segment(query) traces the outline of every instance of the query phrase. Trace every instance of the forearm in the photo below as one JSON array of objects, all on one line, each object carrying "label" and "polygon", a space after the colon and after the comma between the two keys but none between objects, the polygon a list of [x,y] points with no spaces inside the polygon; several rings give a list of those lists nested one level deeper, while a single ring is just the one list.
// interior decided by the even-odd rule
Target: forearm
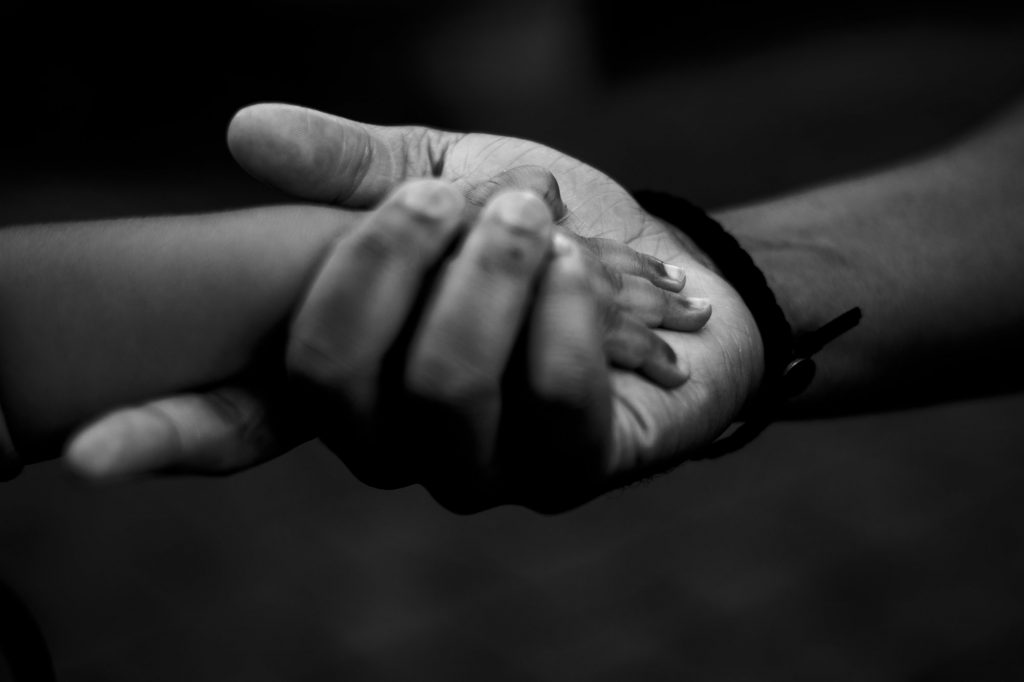
[{"label": "forearm", "polygon": [[1024,384],[1024,366],[1017,351],[1024,340],[1024,111],[1018,109],[982,134],[930,158],[889,171],[817,189],[767,203],[719,213],[715,216],[737,237],[765,273],[795,331],[810,331],[853,305],[863,308],[863,322],[816,356],[819,372],[811,388],[792,403],[793,415],[834,414],[921,404],[1019,388]]},{"label": "forearm", "polygon": [[31,458],[53,456],[67,433],[82,421],[113,407],[222,381],[247,369],[287,318],[327,244],[349,226],[352,214],[329,208],[277,207],[204,215],[4,228],[0,233],[0,401],[20,453]]}]

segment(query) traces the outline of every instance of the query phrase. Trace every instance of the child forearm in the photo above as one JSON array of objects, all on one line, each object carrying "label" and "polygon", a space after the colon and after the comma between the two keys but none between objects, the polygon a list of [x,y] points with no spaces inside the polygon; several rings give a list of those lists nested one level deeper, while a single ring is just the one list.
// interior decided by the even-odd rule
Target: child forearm
[{"label": "child forearm", "polygon": [[19,452],[30,460],[53,456],[70,430],[103,410],[160,395],[219,382],[251,367],[258,352],[289,315],[325,246],[347,229],[356,214],[331,208],[293,206],[253,209],[198,216],[127,219],[74,224],[11,227],[0,230],[0,402]]}]

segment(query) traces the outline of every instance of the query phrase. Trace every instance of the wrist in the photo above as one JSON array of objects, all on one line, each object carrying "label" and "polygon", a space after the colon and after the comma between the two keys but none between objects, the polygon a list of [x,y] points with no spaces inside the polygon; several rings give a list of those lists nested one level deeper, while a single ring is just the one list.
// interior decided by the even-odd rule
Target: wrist
[{"label": "wrist", "polygon": [[729,436],[719,440],[710,448],[708,456],[715,456],[741,447],[754,438],[781,413],[782,405],[806,389],[814,378],[816,367],[812,357],[826,345],[858,324],[861,314],[859,308],[852,308],[803,335],[795,333],[761,267],[743,245],[724,225],[684,199],[659,192],[639,192],[634,196],[644,209],[674,227],[711,267],[736,290],[756,324],[760,336],[764,372],[760,384],[751,401],[744,407],[743,424]]},{"label": "wrist", "polygon": [[712,215],[740,244],[763,274],[794,335],[806,334],[819,328],[835,316],[837,309],[850,308],[865,298],[851,254],[829,240],[826,231],[822,229],[826,216],[800,210],[784,200],[734,209],[716,211]]}]

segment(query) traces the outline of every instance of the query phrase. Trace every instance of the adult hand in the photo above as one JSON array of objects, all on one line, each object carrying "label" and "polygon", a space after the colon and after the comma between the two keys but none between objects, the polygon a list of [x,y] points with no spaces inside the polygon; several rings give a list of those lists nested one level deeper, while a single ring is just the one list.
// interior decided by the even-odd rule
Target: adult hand
[{"label": "adult hand", "polygon": [[[401,186],[346,239],[337,240],[296,315],[289,334],[288,363],[300,399],[318,434],[362,480],[378,487],[399,487],[420,481],[451,510],[470,511],[508,501],[548,510],[563,505],[569,487],[551,485],[557,480],[572,484],[572,490],[591,490],[600,480],[601,452],[608,448],[610,400],[600,303],[589,282],[591,266],[577,243],[556,231],[551,212],[535,193],[519,191],[500,191],[471,222],[458,250],[437,267],[462,226],[462,196],[449,182],[417,179]],[[543,475],[544,486],[522,484],[536,472]]]},{"label": "adult hand", "polygon": [[[700,333],[658,332],[676,353],[690,379],[681,387],[668,392],[629,372],[611,371],[612,413],[604,447],[592,449],[599,461],[587,465],[599,475],[580,477],[580,484],[560,476],[562,505],[546,491],[528,490],[530,476],[519,477],[522,484],[490,495],[486,486],[482,494],[443,493],[443,503],[462,511],[510,501],[548,509],[579,503],[609,488],[663,470],[695,455],[731,423],[760,382],[763,362],[757,326],[736,291],[688,249],[683,237],[671,227],[644,212],[623,188],[593,167],[537,143],[507,137],[452,133],[417,127],[388,128],[362,124],[299,107],[284,105],[258,105],[238,112],[229,130],[229,144],[237,160],[253,175],[290,192],[318,201],[341,201],[354,206],[373,204],[403,179],[431,175],[451,182],[465,191],[512,167],[525,164],[545,168],[557,179],[566,213],[560,224],[583,239],[606,239],[622,243],[687,272],[687,292],[715,301],[715,315]],[[503,474],[487,470],[491,462],[477,461],[479,480],[498,480]]]},{"label": "adult hand", "polygon": [[[221,386],[209,391],[167,397],[114,411],[83,428],[66,446],[69,463],[83,475],[98,478],[153,472],[231,473],[264,462],[312,436],[309,432],[297,428],[276,399],[279,388],[248,383]],[[708,301],[677,295],[685,280],[682,270],[611,239],[580,237],[591,287],[597,297],[603,328],[604,350],[614,365],[635,370],[662,386],[673,387],[686,379],[670,346],[647,329],[653,325],[683,331],[699,330],[711,315]],[[562,202],[557,181],[546,169],[536,166],[505,167],[493,176],[482,176],[459,183],[465,195],[467,219],[479,211],[487,199],[502,189],[517,188],[538,192],[562,223],[571,226],[575,219]],[[301,179],[293,183],[302,189],[301,196],[317,195],[318,185],[305,186]],[[296,164],[284,158],[279,172],[287,174],[296,169]],[[351,165],[349,183],[361,183],[358,167]],[[361,206],[369,199],[365,196],[353,197],[351,202]],[[335,181],[348,171],[339,166]],[[228,137],[235,141],[236,125]],[[327,151],[337,150],[332,139]],[[274,164],[273,156],[263,159]]]},{"label": "adult hand", "polygon": [[[67,450],[70,463],[84,475],[101,478],[149,472],[231,473],[263,462],[314,436],[290,400],[282,400],[283,386],[263,379],[242,384],[221,386],[206,392],[167,397],[114,411],[91,424],[72,440]],[[603,345],[609,360],[620,366],[635,369],[660,385],[672,388],[686,380],[670,347],[645,325],[659,324],[677,330],[696,330],[706,322],[711,310],[673,292],[684,286],[679,270],[616,242],[589,239],[579,254],[587,256],[587,274],[602,324]],[[384,250],[409,254],[409,247],[419,243],[401,221],[368,220],[356,234],[339,239],[333,257],[324,259],[347,276],[332,280],[346,285],[343,291],[332,291],[330,299],[347,296],[354,300],[374,300],[381,310],[389,308],[389,300],[407,294],[390,286],[376,292],[365,285],[375,274],[366,270]],[[539,167],[515,167],[470,188],[463,202],[463,222],[471,222],[489,198],[504,189],[521,189],[536,192],[556,215],[565,214],[557,183],[549,172]],[[329,316],[341,316],[366,339],[375,320],[348,316],[354,310],[367,310],[364,304],[326,311]],[[417,292],[422,284],[406,274],[397,280]]]},{"label": "adult hand", "polygon": [[[542,145],[512,138],[449,133],[423,128],[380,128],[286,105],[261,105],[240,111],[229,130],[229,143],[238,161],[254,175],[301,196],[322,201],[339,201],[356,206],[373,204],[404,178],[434,175],[451,181],[468,192],[517,165],[527,164],[545,167],[557,178],[567,212],[561,224],[583,238],[621,242],[687,271],[689,292],[715,301],[716,315],[700,334],[660,333],[678,355],[691,379],[682,388],[667,393],[632,373],[612,372],[613,412],[607,447],[600,451],[599,476],[561,495],[566,504],[575,504],[613,486],[673,466],[699,451],[731,422],[760,380],[762,358],[756,326],[736,292],[685,248],[679,233],[643,212],[621,187],[597,170]],[[249,401],[251,411],[235,410],[233,426],[215,418],[199,396],[191,396],[187,405],[178,404],[177,420],[141,420],[136,413],[121,414],[120,420],[100,422],[99,427],[122,429],[122,434],[156,455],[149,462],[184,463],[192,468],[204,466],[206,434],[191,427],[206,423],[210,434],[218,435],[222,453],[239,452],[241,457],[220,456],[219,462],[262,460],[266,454],[252,444],[269,442],[258,401]],[[471,501],[448,499],[449,506],[470,510],[503,501],[529,500],[528,490],[514,495],[475,495]]]}]

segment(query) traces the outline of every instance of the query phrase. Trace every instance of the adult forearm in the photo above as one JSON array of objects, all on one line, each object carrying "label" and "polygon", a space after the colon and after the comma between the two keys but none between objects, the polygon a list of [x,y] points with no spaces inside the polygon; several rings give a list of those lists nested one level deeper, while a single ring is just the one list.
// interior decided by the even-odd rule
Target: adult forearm
[{"label": "adult forearm", "polygon": [[765,273],[795,331],[812,330],[854,304],[864,309],[863,322],[817,355],[819,375],[809,390],[792,403],[792,415],[844,413],[927,403],[1024,387],[1024,365],[1017,350],[1024,341],[1024,138],[1024,110],[1018,109],[985,131],[932,157],[894,169],[801,193],[791,197],[721,213],[716,216],[739,239]]},{"label": "adult forearm", "polygon": [[0,236],[0,399],[20,453],[32,457],[53,456],[70,429],[103,410],[149,398],[218,382],[247,369],[288,316],[326,245],[351,223],[351,214],[329,208],[277,207],[204,215],[4,228]]}]

